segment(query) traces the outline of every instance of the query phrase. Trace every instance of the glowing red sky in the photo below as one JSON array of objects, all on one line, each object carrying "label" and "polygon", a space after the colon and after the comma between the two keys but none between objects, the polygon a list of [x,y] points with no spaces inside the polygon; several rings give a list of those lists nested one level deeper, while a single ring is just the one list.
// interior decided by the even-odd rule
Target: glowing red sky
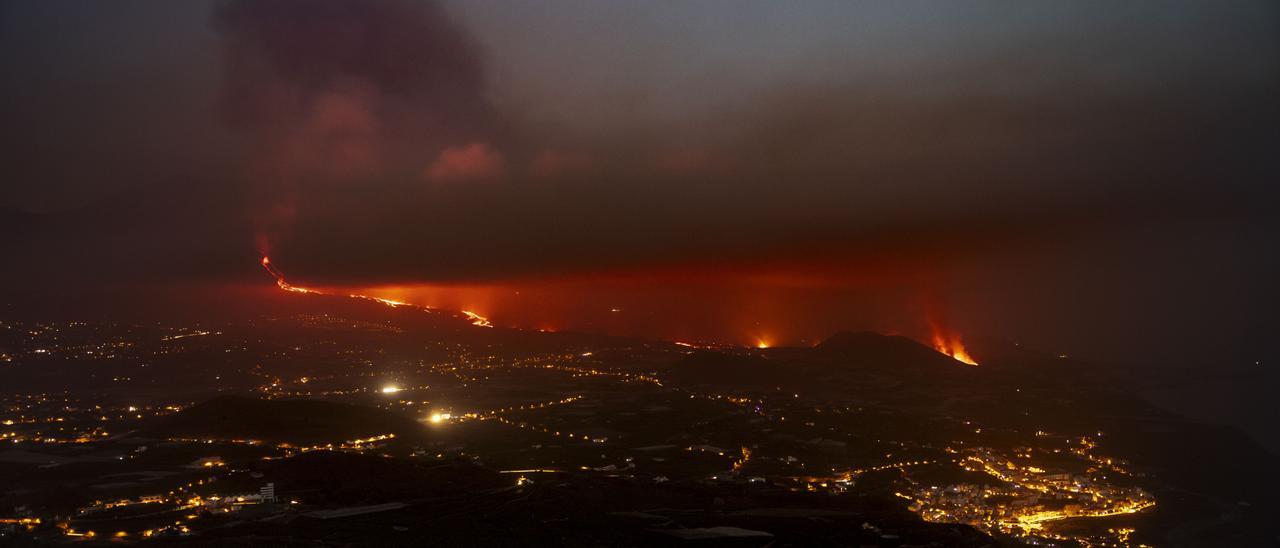
[{"label": "glowing red sky", "polygon": [[811,345],[838,330],[860,327],[885,332],[907,332],[918,335],[924,323],[920,305],[911,303],[902,290],[851,303],[849,291],[831,287],[777,285],[750,279],[655,279],[583,277],[487,284],[386,286],[369,288],[342,288],[337,291],[353,292],[438,308],[473,311],[491,319],[496,325],[549,330],[567,330],[653,337],[676,341],[696,341],[752,345],[762,342],[772,345]]}]

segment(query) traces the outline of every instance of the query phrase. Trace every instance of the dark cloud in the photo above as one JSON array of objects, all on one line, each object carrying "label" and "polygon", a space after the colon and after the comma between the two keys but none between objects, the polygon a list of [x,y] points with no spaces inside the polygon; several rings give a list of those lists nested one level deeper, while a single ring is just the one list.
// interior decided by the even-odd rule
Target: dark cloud
[{"label": "dark cloud", "polygon": [[[762,265],[806,260],[843,263],[879,262],[889,256],[946,262],[957,256],[975,257],[1019,243],[1163,223],[1257,215],[1276,161],[1263,152],[1265,143],[1280,143],[1273,128],[1278,113],[1261,88],[1200,94],[1178,89],[1163,98],[1079,91],[1067,98],[1052,90],[1023,94],[917,98],[895,95],[891,89],[861,88],[788,93],[760,100],[749,110],[703,122],[719,129],[699,137],[586,139],[565,145],[584,158],[582,169],[555,177],[534,177],[535,163],[507,166],[518,178],[504,183],[408,189],[329,209],[322,204],[300,218],[294,246],[281,248],[282,258],[317,283],[487,279],[637,268],[658,264],[732,262]],[[374,212],[345,217],[362,206],[377,212],[378,223],[365,222]]]},{"label": "dark cloud", "polygon": [[212,25],[225,44],[223,106],[230,120],[239,127],[255,129],[269,127],[286,132],[308,118],[330,94],[372,94],[369,107],[383,130],[404,137],[448,138],[458,133],[476,133],[488,112],[482,56],[475,42],[433,3],[404,0],[365,2],[344,0],[266,2],[230,1],[216,6]]}]

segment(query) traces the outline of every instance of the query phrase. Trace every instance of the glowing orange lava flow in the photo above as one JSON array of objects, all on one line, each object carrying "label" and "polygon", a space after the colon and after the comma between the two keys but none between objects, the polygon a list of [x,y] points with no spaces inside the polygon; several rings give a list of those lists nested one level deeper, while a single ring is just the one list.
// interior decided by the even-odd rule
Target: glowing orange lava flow
[{"label": "glowing orange lava flow", "polygon": [[282,289],[293,292],[302,293],[321,294],[320,292],[306,288],[291,285],[287,283],[281,273],[274,269],[268,257],[264,256],[261,262],[262,265],[276,280],[277,285]]},{"label": "glowing orange lava flow", "polygon": [[460,312],[469,319],[473,325],[481,327],[493,327],[490,321],[485,317],[471,311],[463,310]]},{"label": "glowing orange lava flow", "polygon": [[937,351],[965,364],[977,366],[978,364],[967,352],[962,343],[959,335],[953,334],[946,336],[939,330],[936,327],[933,331],[933,346]]},{"label": "glowing orange lava flow", "polygon": [[[268,256],[264,256],[261,262],[262,266],[274,277],[278,286],[284,290],[297,293],[333,296],[342,294],[329,292],[293,285],[286,282],[282,273],[274,268]],[[344,295],[350,298],[366,300],[380,303],[392,307],[410,307],[429,312],[436,312],[437,310],[429,307],[415,305],[405,302],[384,298],[352,293],[348,293]],[[461,311],[462,315],[474,325],[482,327],[494,327],[487,318],[470,311]]]}]

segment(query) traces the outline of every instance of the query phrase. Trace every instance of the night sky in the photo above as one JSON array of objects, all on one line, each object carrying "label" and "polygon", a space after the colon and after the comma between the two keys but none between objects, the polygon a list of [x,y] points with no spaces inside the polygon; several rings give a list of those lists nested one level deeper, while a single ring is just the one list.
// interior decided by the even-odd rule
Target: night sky
[{"label": "night sky", "polygon": [[736,343],[810,344],[842,328],[926,336],[931,321],[972,339],[995,338],[1112,362],[1190,364],[1208,368],[1274,364],[1279,267],[1275,186],[1280,180],[1280,10],[1274,2],[855,2],[363,1],[33,1],[0,2],[0,149],[0,222],[4,293],[11,304],[108,292],[145,300],[153,288],[273,286],[257,263],[264,253],[297,285],[348,288],[435,306],[478,310],[501,324]]}]

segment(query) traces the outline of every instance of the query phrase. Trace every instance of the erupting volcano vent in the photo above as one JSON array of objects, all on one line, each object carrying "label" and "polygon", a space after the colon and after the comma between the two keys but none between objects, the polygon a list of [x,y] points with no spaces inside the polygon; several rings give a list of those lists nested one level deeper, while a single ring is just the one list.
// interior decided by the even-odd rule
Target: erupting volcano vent
[{"label": "erupting volcano vent", "polygon": [[925,318],[931,333],[931,342],[934,349],[943,354],[963,363],[975,366],[980,364],[969,354],[962,342],[962,337],[956,330],[952,329],[948,317],[946,304],[939,297],[937,293],[932,292],[924,294],[923,299]]},{"label": "erupting volcano vent", "polygon": [[962,343],[961,338],[958,334],[952,333],[945,333],[936,326],[933,326],[932,344],[937,351],[965,364],[977,366],[978,364],[967,352]]}]

